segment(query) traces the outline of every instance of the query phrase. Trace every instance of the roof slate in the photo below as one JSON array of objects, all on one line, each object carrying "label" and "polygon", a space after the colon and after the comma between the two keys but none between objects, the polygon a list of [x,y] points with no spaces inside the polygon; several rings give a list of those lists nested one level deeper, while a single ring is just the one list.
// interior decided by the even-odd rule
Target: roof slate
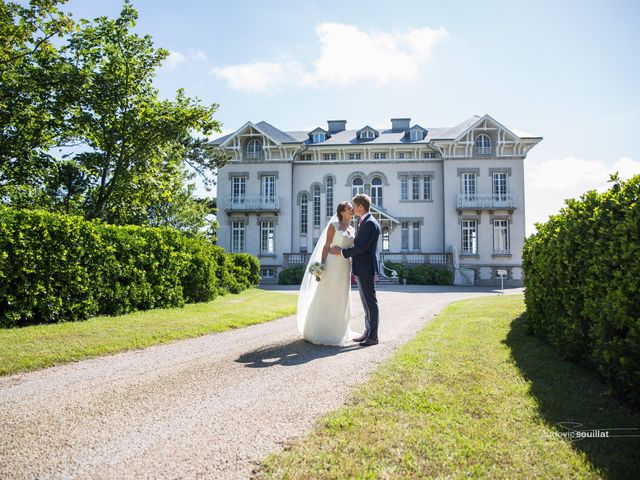
[{"label": "roof slate", "polygon": [[[334,133],[322,143],[314,144],[310,140],[308,131],[282,131],[263,120],[254,125],[273,139],[281,143],[303,143],[307,145],[321,145],[325,146],[354,145],[410,144],[423,144],[435,140],[444,140],[455,139],[484,117],[474,115],[456,126],[450,127],[428,128],[415,125],[411,128],[420,127],[427,131],[426,137],[420,141],[411,141],[404,131],[395,131],[391,129],[383,130],[375,130],[380,133],[375,139],[363,140],[358,139],[357,133],[367,127],[356,130],[346,130]],[[509,129],[522,138],[540,138],[514,129]],[[219,145],[232,136],[235,132],[210,142],[214,145]]]}]

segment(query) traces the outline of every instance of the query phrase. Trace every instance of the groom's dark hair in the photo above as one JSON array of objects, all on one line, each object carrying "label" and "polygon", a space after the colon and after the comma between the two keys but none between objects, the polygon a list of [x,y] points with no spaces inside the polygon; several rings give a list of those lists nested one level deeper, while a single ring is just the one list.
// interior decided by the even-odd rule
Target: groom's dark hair
[{"label": "groom's dark hair", "polygon": [[362,206],[367,212],[370,210],[371,202],[371,197],[363,193],[359,194],[355,195],[352,200],[353,203],[357,205]]}]

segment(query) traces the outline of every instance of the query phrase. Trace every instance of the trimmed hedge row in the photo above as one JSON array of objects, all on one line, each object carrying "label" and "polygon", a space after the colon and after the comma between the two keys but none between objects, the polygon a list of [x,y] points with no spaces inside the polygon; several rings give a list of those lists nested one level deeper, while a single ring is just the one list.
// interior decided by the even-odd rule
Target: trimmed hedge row
[{"label": "trimmed hedge row", "polygon": [[278,281],[280,285],[301,285],[305,272],[306,266],[297,266],[295,267],[289,267],[284,269],[279,272]]},{"label": "trimmed hedge row", "polygon": [[625,183],[617,183],[608,191],[602,194],[591,191],[582,196],[580,200],[568,200],[560,214],[553,216],[544,224],[537,225],[538,232],[526,240],[523,251],[523,268],[525,275],[526,328],[530,333],[550,343],[566,358],[574,360],[596,369],[610,386],[613,392],[627,398],[633,404],[640,406],[640,174]]},{"label": "trimmed hedge row", "polygon": [[399,279],[407,279],[407,284],[420,285],[451,285],[453,281],[453,273],[449,269],[441,267],[435,267],[428,265],[419,265],[408,267],[399,263],[385,262],[386,267],[397,272]]},{"label": "trimmed hedge row", "polygon": [[0,207],[0,326],[8,327],[39,323],[82,320],[98,314],[118,315],[137,310],[181,306],[185,303],[207,301],[227,292],[236,293],[259,283],[259,261],[248,254],[225,254],[223,250],[203,239],[188,237],[173,229],[130,226],[122,227],[87,221],[80,217]]}]

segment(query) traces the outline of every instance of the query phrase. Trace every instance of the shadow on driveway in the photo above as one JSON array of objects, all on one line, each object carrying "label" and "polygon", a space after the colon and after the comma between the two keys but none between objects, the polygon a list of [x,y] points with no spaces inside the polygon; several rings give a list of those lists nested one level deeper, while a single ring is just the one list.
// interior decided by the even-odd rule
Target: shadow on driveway
[{"label": "shadow on driveway", "polygon": [[237,363],[243,363],[246,367],[253,368],[263,368],[276,365],[289,366],[293,366],[307,363],[314,360],[339,354],[362,348],[356,344],[340,347],[315,345],[301,339],[288,343],[262,348],[240,355],[236,360]]}]

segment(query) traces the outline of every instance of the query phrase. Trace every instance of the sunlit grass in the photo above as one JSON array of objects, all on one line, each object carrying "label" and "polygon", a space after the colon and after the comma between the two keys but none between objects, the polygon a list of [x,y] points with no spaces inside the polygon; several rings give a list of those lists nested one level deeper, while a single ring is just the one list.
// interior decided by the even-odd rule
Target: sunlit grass
[{"label": "sunlit grass", "polygon": [[640,466],[640,451],[638,438],[589,439],[571,442],[558,436],[560,421],[580,421],[587,428],[640,427],[640,416],[606,395],[605,386],[590,373],[562,360],[546,345],[524,334],[521,317],[524,307],[522,296],[506,296],[463,301],[449,306],[375,373],[367,384],[358,389],[349,405],[326,416],[308,437],[292,444],[283,452],[267,458],[256,474],[261,478],[478,478],[632,478]]},{"label": "sunlit grass", "polygon": [[85,321],[33,326],[0,330],[0,374],[36,369],[102,355],[150,346],[256,324],[295,314],[297,297],[293,295],[256,289],[249,289],[237,295],[227,295],[206,303],[189,304],[181,308],[151,310],[113,317],[96,317]]}]

